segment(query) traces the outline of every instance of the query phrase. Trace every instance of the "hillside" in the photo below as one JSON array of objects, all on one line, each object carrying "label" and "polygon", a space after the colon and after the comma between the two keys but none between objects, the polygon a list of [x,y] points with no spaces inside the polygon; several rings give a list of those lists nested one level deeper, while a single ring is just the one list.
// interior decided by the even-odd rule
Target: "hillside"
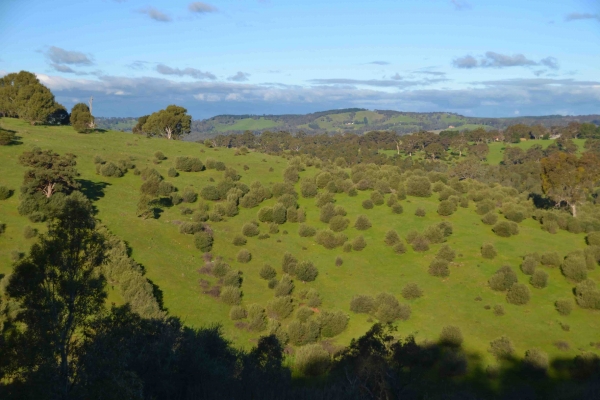
[{"label": "hillside", "polygon": [[[569,316],[561,316],[555,309],[555,300],[572,298],[573,283],[562,276],[559,268],[537,267],[549,274],[548,287],[541,289],[532,288],[520,267],[526,254],[556,252],[562,257],[575,250],[586,248],[585,233],[576,234],[561,230],[554,234],[542,230],[538,221],[528,218],[518,224],[519,234],[510,238],[494,235],[490,225],[482,223],[477,204],[470,201],[466,208],[459,207],[449,216],[438,215],[438,194],[428,197],[408,196],[399,202],[402,212],[398,214],[385,204],[367,210],[362,204],[374,194],[371,190],[359,190],[354,197],[343,192],[333,195],[334,204],[345,209],[349,226],[341,231],[351,244],[359,235],[367,242],[363,251],[345,251],[341,245],[329,249],[315,242],[315,237],[299,235],[300,224],[288,221],[279,226],[257,221],[261,236],[246,236],[247,243],[241,247],[233,244],[234,238],[241,235],[244,224],[261,219],[257,211],[278,204],[276,196],[250,208],[239,207],[239,214],[232,217],[221,216],[208,221],[215,238],[211,253],[242,273],[242,306],[246,308],[253,304],[268,308],[274,298],[273,291],[258,274],[267,263],[276,270],[277,280],[282,277],[282,256],[288,251],[300,261],[311,261],[319,272],[313,283],[294,279],[291,315],[278,320],[285,332],[308,300],[302,294],[303,289],[316,289],[323,302],[312,310],[315,314],[340,311],[349,316],[347,327],[341,333],[328,340],[332,345],[345,345],[368,330],[376,319],[371,315],[354,313],[349,306],[355,295],[375,296],[385,291],[410,308],[410,318],[397,320],[398,335],[415,334],[418,341],[436,340],[444,325],[459,326],[465,339],[464,347],[492,363],[492,357],[487,350],[491,341],[503,335],[509,336],[519,356],[532,347],[539,347],[553,357],[573,356],[597,341],[600,319],[597,312],[576,307]],[[223,287],[220,279],[206,273],[202,252],[194,248],[194,236],[178,233],[182,224],[200,214],[204,205],[209,205],[209,216],[219,209],[218,202],[201,200],[163,208],[157,219],[141,219],[135,215],[142,180],[131,171],[119,178],[101,176],[95,173],[94,157],[99,156],[107,161],[131,160],[137,170],[154,168],[182,192],[188,187],[197,193],[222,180],[223,172],[211,169],[199,172],[180,172],[178,177],[168,177],[177,156],[199,157],[205,162],[211,158],[235,169],[241,176],[239,183],[256,187],[255,181],[272,190],[281,182],[289,160],[252,151],[247,153],[225,148],[209,149],[200,144],[147,138],[112,131],[79,135],[69,127],[33,127],[20,120],[4,119],[2,125],[17,132],[22,144],[0,147],[1,184],[18,192],[25,169],[17,163],[18,155],[34,146],[77,155],[77,165],[84,193],[94,201],[100,219],[110,231],[129,244],[134,259],[143,266],[147,277],[160,289],[165,308],[191,326],[199,327],[214,323],[222,323],[226,337],[239,346],[250,347],[264,331],[249,330],[247,322],[229,319],[231,306],[216,298],[210,288]],[[27,225],[44,232],[44,224],[31,222],[17,212],[19,195],[0,202],[0,216],[7,230],[0,238],[0,274],[11,273],[11,252],[26,252],[35,239],[24,239],[23,232]],[[523,306],[507,304],[506,293],[491,290],[487,282],[502,265],[512,265],[520,282],[530,287],[531,301]],[[423,232],[442,221],[452,224],[452,233],[425,252],[416,251],[404,240],[412,231]],[[457,253],[446,277],[432,276],[427,270],[444,244]],[[300,196],[297,201],[306,216],[306,225],[322,230],[328,228],[314,199]],[[400,255],[383,242],[389,229],[397,231],[407,250]],[[409,283],[416,283],[424,293],[422,297],[412,300],[403,299],[402,289]],[[301,181],[322,174],[319,163],[307,165],[299,174]],[[499,255],[493,259],[482,258],[480,248],[485,243],[492,243]],[[489,193],[508,202],[517,200],[511,191],[498,188]],[[373,226],[364,231],[353,227],[359,215],[365,215]],[[250,262],[240,261],[238,255],[242,248],[252,253]],[[119,304],[124,301],[113,286],[109,301]],[[503,143],[492,143],[490,154],[502,153]],[[600,281],[600,268],[588,274],[595,281]],[[167,160],[157,161],[153,155],[158,151],[163,152]],[[426,211],[424,218],[414,215],[418,207]],[[334,169],[339,174],[351,173],[349,168]],[[380,176],[391,173],[391,169],[382,167]],[[295,183],[294,190],[301,194],[300,183]],[[502,306],[502,314],[493,311],[495,306]]]}]

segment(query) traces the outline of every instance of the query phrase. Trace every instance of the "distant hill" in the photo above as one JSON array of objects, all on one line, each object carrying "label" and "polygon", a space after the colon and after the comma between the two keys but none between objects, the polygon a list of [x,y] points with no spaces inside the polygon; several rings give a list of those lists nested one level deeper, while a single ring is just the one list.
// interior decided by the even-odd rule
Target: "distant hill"
[{"label": "distant hill", "polygon": [[120,118],[118,117],[96,117],[95,120],[96,125],[99,129],[112,130],[118,131],[131,132],[133,127],[137,124],[137,118],[131,117]]},{"label": "distant hill", "polygon": [[576,116],[564,116],[556,115],[536,117],[496,118],[482,118],[466,117],[458,114],[445,112],[423,113],[404,112],[388,110],[371,110],[354,108],[319,112],[307,114],[269,115],[220,115],[204,120],[195,120],[192,124],[192,133],[185,139],[192,140],[215,136],[219,134],[240,133],[248,130],[257,133],[269,130],[283,130],[293,132],[303,131],[309,134],[350,132],[357,133],[363,133],[375,130],[391,130],[400,133],[409,133],[422,130],[437,131],[448,129],[473,129],[481,127],[488,129],[502,129],[510,125],[521,123],[530,125],[541,124],[547,127],[554,126],[563,126],[573,121],[600,123],[600,115]]}]

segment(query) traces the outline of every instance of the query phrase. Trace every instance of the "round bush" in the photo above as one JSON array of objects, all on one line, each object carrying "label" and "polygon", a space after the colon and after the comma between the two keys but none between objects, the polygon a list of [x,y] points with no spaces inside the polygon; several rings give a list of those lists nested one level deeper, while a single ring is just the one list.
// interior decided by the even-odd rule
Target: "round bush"
[{"label": "round bush", "polygon": [[169,167],[168,173],[167,173],[169,177],[177,177],[179,175],[176,169],[172,167],[170,169]]},{"label": "round bush", "polygon": [[277,319],[284,319],[291,315],[294,309],[294,302],[291,296],[288,295],[274,298],[267,303],[267,311],[270,317]]},{"label": "round bush", "polygon": [[248,328],[253,331],[259,332],[265,330],[267,326],[267,318],[266,313],[264,308],[257,304],[251,304],[248,309],[248,314],[249,324]]},{"label": "round bush", "polygon": [[518,233],[518,227],[516,223],[508,221],[501,221],[497,223],[496,223],[492,229],[493,232],[497,235],[503,237],[509,237]]},{"label": "round bush", "polygon": [[374,205],[383,205],[384,203],[384,198],[382,194],[378,191],[373,191],[370,196],[370,198]]},{"label": "round bush", "polygon": [[511,340],[507,336],[503,336],[490,342],[490,347],[489,352],[491,353],[499,360],[510,358],[514,352],[514,347]]},{"label": "round bush", "polygon": [[363,215],[359,215],[354,225],[354,227],[358,230],[366,230],[372,227],[372,225],[367,216]]},{"label": "round bush", "polygon": [[223,285],[227,286],[231,286],[240,287],[242,283],[242,279],[240,270],[234,270],[236,271],[231,271],[226,274],[223,278]]},{"label": "round bush", "polygon": [[561,265],[561,271],[565,277],[566,277],[577,282],[581,282],[587,278],[587,270],[586,261],[584,256],[582,252],[574,252],[566,256]]},{"label": "round bush", "polygon": [[194,241],[195,247],[199,250],[203,252],[207,252],[211,251],[214,240],[213,236],[208,232],[202,231],[194,234]]},{"label": "round bush", "polygon": [[528,303],[530,299],[530,290],[526,285],[518,283],[514,283],[511,287],[508,292],[506,298],[509,303],[517,305],[523,305]]},{"label": "round bush", "polygon": [[276,271],[274,268],[267,264],[265,264],[261,269],[259,274],[262,279],[266,280],[270,280],[276,277]]},{"label": "round bush", "polygon": [[4,200],[9,198],[12,194],[12,192],[11,190],[4,186],[0,186],[0,200]]},{"label": "round bush", "polygon": [[448,265],[448,261],[442,259],[436,258],[430,263],[428,270],[428,273],[433,276],[442,277],[448,277],[450,273]]},{"label": "round bush", "polygon": [[243,225],[242,229],[242,233],[244,236],[251,237],[257,236],[259,234],[259,230],[257,226],[255,224],[251,223],[247,223]]},{"label": "round bush", "polygon": [[421,217],[425,217],[426,216],[426,212],[425,209],[418,207],[415,212],[415,216]]},{"label": "round bush", "polygon": [[350,303],[350,310],[356,313],[371,313],[375,308],[375,300],[372,296],[362,295],[354,295]]},{"label": "round bush", "polygon": [[243,319],[247,317],[247,313],[246,309],[238,305],[234,305],[230,310],[229,315],[230,319],[234,321]]},{"label": "round bush", "polygon": [[38,232],[37,229],[33,228],[29,226],[26,226],[24,229],[23,234],[25,239],[30,239],[37,236]]},{"label": "round bush", "polygon": [[333,249],[342,245],[347,241],[347,237],[342,233],[337,234],[330,230],[326,229],[327,230],[322,230],[318,231],[315,237],[315,242],[323,246],[327,249]]},{"label": "round bush", "polygon": [[320,213],[320,217],[319,218],[321,222],[328,223],[335,215],[336,217],[335,206],[331,203],[327,203],[321,207]]},{"label": "round bush", "polygon": [[108,163],[103,165],[99,168],[100,173],[102,176],[111,177],[121,177],[125,174],[124,173],[117,165],[111,162]]},{"label": "round bush", "polygon": [[525,356],[523,360],[523,364],[526,369],[530,372],[537,373],[545,373],[549,366],[549,362],[548,355],[544,352],[539,349],[534,348],[526,351]]},{"label": "round bush", "polygon": [[220,299],[226,304],[231,305],[239,305],[241,301],[242,294],[241,290],[237,287],[231,286],[225,286],[222,290],[220,295]]},{"label": "round bush", "polygon": [[298,233],[300,237],[311,237],[315,235],[317,230],[313,227],[303,224],[301,224],[298,229]]},{"label": "round bush", "polygon": [[400,242],[400,238],[398,234],[395,230],[390,230],[386,233],[384,241],[387,246],[393,246]]},{"label": "round bush", "polygon": [[318,192],[318,188],[317,185],[312,182],[306,181],[308,182],[303,182],[301,185],[301,193],[304,198],[312,198],[316,196]]},{"label": "round bush", "polygon": [[395,253],[398,254],[404,254],[406,251],[406,247],[404,243],[402,242],[398,242],[393,248]]},{"label": "round bush", "polygon": [[288,274],[284,274],[281,279],[277,284],[275,288],[275,293],[274,293],[276,297],[287,296],[291,294],[294,288],[294,286],[293,282],[291,278]]},{"label": "round bush", "polygon": [[335,260],[335,265],[338,267],[342,265],[343,265],[343,259],[339,256],[337,256]]},{"label": "round bush", "polygon": [[242,249],[238,252],[237,257],[237,261],[241,263],[247,263],[251,261],[252,257],[251,253],[246,249]]},{"label": "round bush", "polygon": [[573,304],[572,300],[568,299],[560,299],[555,302],[555,307],[556,309],[561,315],[566,316],[570,314],[572,312],[573,308]]},{"label": "round bush", "polygon": [[541,256],[541,264],[545,266],[552,267],[556,267],[560,266],[561,262],[560,255],[556,252],[549,252],[551,253],[546,253]]},{"label": "round bush", "polygon": [[352,249],[355,251],[362,251],[367,245],[367,244],[363,236],[362,235],[357,237],[352,241]]},{"label": "round bush", "polygon": [[538,266],[538,262],[535,258],[527,256],[526,256],[523,261],[521,265],[521,269],[524,274],[529,275],[533,275],[536,270],[537,264]]},{"label": "round bush", "polygon": [[318,275],[318,271],[312,262],[307,261],[303,261],[297,266],[295,270],[295,274],[297,278],[304,282],[311,282],[315,280]]},{"label": "round bush", "polygon": [[411,243],[413,250],[417,252],[424,252],[429,250],[429,242],[424,236],[418,235]]},{"label": "round bush", "polygon": [[240,235],[236,235],[233,240],[232,243],[236,246],[242,246],[246,245],[247,241],[246,238]]},{"label": "round bush", "polygon": [[188,157],[177,157],[175,160],[175,168],[182,171],[189,172],[198,172],[204,170],[204,165],[198,158]]},{"label": "round bush", "polygon": [[545,271],[537,270],[533,273],[533,274],[530,280],[530,284],[534,287],[539,289],[544,288],[547,286],[548,282],[548,275]]},{"label": "round bush", "polygon": [[431,188],[431,184],[429,180],[425,177],[419,176],[414,176],[409,178],[406,184],[406,194],[417,197],[430,197],[432,193]]},{"label": "round bush", "polygon": [[200,194],[203,199],[212,201],[216,201],[220,199],[220,194],[218,189],[214,186],[206,186],[201,189]]},{"label": "round bush", "polygon": [[212,274],[217,278],[221,278],[228,274],[231,270],[230,266],[226,263],[218,261],[215,265],[212,270]]},{"label": "round bush", "polygon": [[287,274],[294,275],[296,267],[298,263],[298,261],[296,257],[295,257],[290,253],[286,252],[283,256],[282,263],[282,268],[283,272]]},{"label": "round bush", "polygon": [[154,155],[157,160],[162,160],[160,161],[167,159],[167,157],[160,151],[158,151],[154,153]]},{"label": "round bush", "polygon": [[262,222],[272,222],[273,220],[273,208],[271,207],[262,207],[258,212],[257,216],[259,221]]},{"label": "round bush", "polygon": [[273,208],[273,222],[276,223],[280,225],[286,222],[287,216],[287,210],[282,204],[278,203]]},{"label": "round bush", "polygon": [[318,376],[323,374],[328,370],[331,360],[328,352],[319,344],[309,344],[299,348],[296,353],[295,358],[295,369],[305,376]]},{"label": "round bush", "polygon": [[587,235],[586,240],[588,245],[591,245],[600,246],[600,231],[595,231],[597,232],[592,232]]},{"label": "round bush", "polygon": [[495,305],[494,308],[494,315],[498,316],[502,316],[505,315],[505,311],[503,306],[501,305]]},{"label": "round bush", "polygon": [[449,262],[455,261],[454,260],[456,256],[456,252],[453,250],[447,245],[443,245],[438,252],[436,256],[437,258],[445,260]]},{"label": "round bush", "polygon": [[505,291],[509,289],[518,281],[517,276],[513,269],[509,266],[503,266],[495,272],[488,282],[491,288],[496,291]]},{"label": "round bush", "polygon": [[392,213],[397,214],[402,214],[403,212],[403,208],[401,204],[400,203],[396,203],[390,208],[392,209]]},{"label": "round bush", "polygon": [[391,194],[388,198],[386,202],[386,204],[388,207],[392,207],[397,204],[398,204],[398,199],[396,195],[395,194]]},{"label": "round bush", "polygon": [[435,244],[444,242],[446,238],[443,231],[437,225],[433,225],[426,228],[423,234],[424,237],[431,243]]},{"label": "round bush", "polygon": [[461,331],[459,327],[455,326],[446,326],[442,329],[439,340],[439,343],[445,346],[452,347],[457,347],[455,348],[461,347],[464,339]]},{"label": "round bush", "polygon": [[403,298],[407,299],[408,300],[416,299],[422,297],[423,293],[423,292],[420,288],[416,283],[410,283],[406,285],[405,285],[401,293]]},{"label": "round bush", "polygon": [[296,315],[296,319],[297,319],[301,322],[306,322],[314,313],[314,311],[307,307],[306,306],[302,306],[297,310]]},{"label": "round bush", "polygon": [[338,335],[345,330],[348,324],[349,319],[348,315],[340,311],[331,312],[327,311],[323,311],[318,315],[319,324],[321,327],[321,335],[326,338],[333,337]]},{"label": "round bush", "polygon": [[365,209],[372,209],[374,208],[374,204],[372,200],[371,199],[367,199],[362,202],[362,207]]},{"label": "round bush", "polygon": [[498,219],[498,215],[493,211],[486,213],[481,219],[482,222],[487,225],[493,225],[497,223]]},{"label": "round bush", "polygon": [[456,210],[456,208],[455,203],[449,200],[444,200],[439,203],[437,211],[440,216],[448,216],[453,214]]},{"label": "round bush", "polygon": [[333,231],[336,232],[340,232],[346,229],[348,226],[350,222],[348,219],[341,216],[335,216],[330,220],[329,224],[329,228]]},{"label": "round bush", "polygon": [[482,257],[488,259],[492,259],[496,257],[497,256],[497,252],[495,248],[492,244],[489,243],[485,243],[481,248],[481,253]]}]

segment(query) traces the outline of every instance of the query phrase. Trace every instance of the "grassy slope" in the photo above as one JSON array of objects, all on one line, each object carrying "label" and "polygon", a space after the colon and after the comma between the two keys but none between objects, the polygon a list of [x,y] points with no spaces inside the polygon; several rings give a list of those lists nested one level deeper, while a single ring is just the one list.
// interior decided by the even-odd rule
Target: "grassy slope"
[{"label": "grassy slope", "polygon": [[259,130],[273,128],[279,125],[279,123],[275,121],[262,117],[259,119],[247,118],[236,121],[233,125],[223,124],[216,124],[215,128],[217,132],[234,131]]},{"label": "grassy slope", "polygon": [[[532,302],[520,307],[507,304],[502,293],[495,293],[486,286],[487,279],[503,264],[509,264],[518,269],[519,257],[530,252],[558,251],[562,255],[584,246],[584,235],[575,235],[561,231],[555,235],[543,232],[535,221],[527,220],[521,224],[521,233],[516,237],[506,239],[495,236],[472,209],[460,209],[448,219],[454,224],[455,233],[448,242],[460,255],[446,280],[427,275],[427,267],[440,245],[423,255],[409,251],[403,255],[397,255],[383,244],[384,233],[392,227],[403,236],[411,229],[420,229],[444,219],[436,214],[437,200],[412,198],[402,202],[405,210],[401,216],[393,215],[385,205],[364,211],[360,204],[369,194],[361,192],[357,198],[336,195],[337,203],[345,207],[353,224],[358,214],[367,214],[374,227],[363,233],[351,228],[344,232],[351,239],[362,233],[369,244],[363,252],[342,253],[341,249],[326,250],[311,239],[297,236],[297,224],[285,224],[280,228],[282,232],[265,240],[249,239],[246,247],[253,253],[253,261],[241,265],[234,260],[238,249],[230,243],[245,222],[256,218],[257,209],[241,209],[239,215],[224,222],[212,223],[216,238],[213,251],[244,272],[244,303],[266,304],[273,294],[258,276],[259,268],[267,262],[280,271],[281,255],[287,250],[301,259],[310,259],[319,267],[320,275],[313,284],[296,283],[297,288],[316,286],[324,300],[323,309],[342,309],[351,315],[350,327],[336,339],[342,345],[365,332],[371,324],[365,315],[353,315],[349,310],[349,301],[354,294],[372,294],[387,291],[399,297],[402,287],[409,282],[416,282],[424,289],[425,297],[412,302],[413,315],[410,320],[399,324],[399,334],[418,333],[418,339],[435,339],[444,325],[455,324],[462,328],[467,347],[489,358],[486,352],[489,341],[505,333],[514,341],[518,355],[533,346],[541,347],[552,355],[559,355],[552,343],[561,339],[571,344],[571,350],[560,355],[578,354],[578,348],[590,349],[589,342],[596,341],[600,325],[600,313],[576,308],[572,315],[561,318],[552,305],[556,299],[570,296],[573,285],[565,280],[557,269],[550,270],[550,287],[540,290],[532,288]],[[185,219],[176,207],[165,211],[158,220],[140,220],[134,216],[141,180],[130,172],[122,178],[105,178],[95,174],[92,157],[97,154],[114,161],[133,155],[138,166],[151,165],[152,154],[159,149],[170,158],[156,167],[164,176],[177,154],[218,158],[242,173],[245,184],[257,180],[269,184],[280,181],[286,160],[255,153],[235,158],[233,150],[221,149],[214,151],[197,144],[144,138],[116,132],[86,135],[76,134],[70,127],[58,128],[31,127],[19,121],[3,120],[3,126],[21,131],[23,145],[0,148],[0,184],[16,189],[20,186],[24,169],[15,162],[22,151],[36,145],[63,153],[70,151],[78,154],[78,168],[85,180],[108,183],[103,196],[96,202],[100,218],[116,234],[128,242],[133,249],[133,257],[146,267],[148,277],[162,289],[166,307],[192,327],[216,322],[223,323],[226,335],[242,346],[248,346],[256,335],[237,330],[228,319],[229,307],[201,293],[197,279],[213,280],[195,272],[202,264],[201,255],[193,246],[192,237],[179,234],[174,221]],[[7,232],[0,239],[0,273],[10,272],[9,252],[13,249],[27,250],[30,243],[23,238],[22,229],[30,222],[17,214],[18,195],[0,203],[0,219],[8,224]],[[181,190],[188,184],[198,189],[207,184],[210,178],[220,179],[221,172],[208,171],[199,173],[184,173],[178,178],[167,178]],[[307,208],[307,223],[320,228],[326,225],[318,221],[318,212],[312,199],[300,199],[301,206]],[[478,253],[481,244],[489,241],[496,245],[501,256],[492,261],[483,261]],[[483,306],[502,304],[507,314],[499,318]],[[428,212],[425,218],[414,217],[416,206],[424,207]],[[560,328],[558,321],[569,323],[571,330],[567,333]],[[341,267],[335,267],[334,260],[339,254],[345,262]],[[590,274],[596,280],[600,279],[600,268]],[[519,282],[527,283],[528,278],[519,271]],[[313,174],[317,171],[310,168],[302,174]],[[241,169],[244,163],[251,168],[246,172]],[[273,199],[262,204],[274,204]],[[484,301],[474,301],[480,295]]]}]

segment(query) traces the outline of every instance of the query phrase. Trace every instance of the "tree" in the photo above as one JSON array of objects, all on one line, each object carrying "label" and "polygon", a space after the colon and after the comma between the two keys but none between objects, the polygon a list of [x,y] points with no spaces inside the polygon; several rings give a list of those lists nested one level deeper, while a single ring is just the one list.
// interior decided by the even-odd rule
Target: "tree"
[{"label": "tree", "polygon": [[471,154],[478,159],[478,160],[483,161],[485,160],[489,152],[489,146],[485,143],[478,143],[480,144],[473,145],[469,147],[469,153]]},{"label": "tree", "polygon": [[187,109],[174,105],[170,105],[165,109],[154,113],[149,116],[141,129],[149,135],[163,136],[170,140],[173,139],[179,139],[182,135],[187,134],[191,131],[191,116],[187,114]]},{"label": "tree", "polygon": [[443,146],[439,143],[431,143],[424,149],[427,156],[431,158],[433,160],[440,158],[442,158],[445,152],[445,150]]},{"label": "tree", "polygon": [[72,127],[79,133],[83,133],[90,129],[93,123],[94,118],[91,114],[89,107],[84,103],[77,103],[72,109],[70,119]]},{"label": "tree", "polygon": [[594,184],[600,176],[600,160],[596,154],[588,152],[583,154],[579,160],[575,154],[568,154],[561,152],[555,152],[548,157],[541,160],[542,172],[541,170],[542,187],[547,196],[558,204],[565,202],[571,209],[573,217],[577,217],[577,205],[585,200],[586,196],[592,189]]},{"label": "tree", "polygon": [[459,153],[459,157],[462,157],[462,153],[466,150],[468,149],[468,142],[466,137],[462,134],[458,134],[458,135],[452,138],[450,144],[451,148]]},{"label": "tree", "polygon": [[79,192],[68,197],[63,208],[55,220],[49,224],[48,230],[31,249],[28,256],[16,264],[6,289],[7,293],[20,303],[21,308],[15,321],[25,324],[26,328],[18,333],[15,344],[19,346],[17,363],[19,367],[18,371],[30,379],[43,381],[38,383],[50,397],[68,398],[76,372],[74,368],[76,349],[82,337],[78,333],[87,321],[103,309],[106,297],[104,277],[98,271],[103,259],[104,249],[104,239],[96,230],[91,203]]},{"label": "tree", "polygon": [[50,198],[55,192],[61,192],[68,194],[80,187],[74,178],[79,175],[75,168],[76,163],[74,154],[67,154],[62,156],[49,150],[44,151],[37,147],[29,151],[24,152],[18,159],[21,164],[32,168],[25,173],[23,186],[21,190],[24,195],[32,195],[38,192],[42,192],[46,198]]}]

